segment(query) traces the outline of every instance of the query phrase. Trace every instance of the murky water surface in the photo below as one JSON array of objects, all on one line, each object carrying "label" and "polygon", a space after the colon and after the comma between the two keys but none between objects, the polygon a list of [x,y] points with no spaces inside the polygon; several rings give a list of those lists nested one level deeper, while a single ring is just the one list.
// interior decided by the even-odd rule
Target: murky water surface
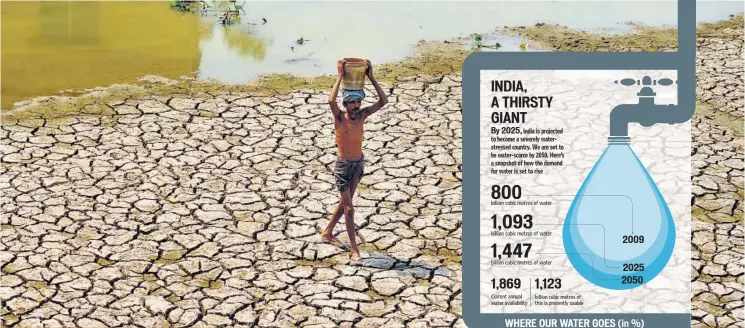
[{"label": "murky water surface", "polygon": [[[312,1],[300,2],[236,2],[243,5],[239,22],[227,28],[217,23],[221,3],[208,2],[214,10],[203,15],[172,10],[168,2],[13,2],[3,1],[1,5],[1,48],[2,108],[9,108],[12,103],[35,96],[52,95],[64,90],[75,90],[135,81],[139,77],[152,74],[173,78],[196,72],[200,78],[216,79],[228,83],[244,83],[260,75],[271,73],[291,73],[303,76],[333,73],[336,60],[343,57],[365,57],[376,63],[394,61],[411,54],[412,46],[420,40],[444,40],[476,33],[489,33],[499,27],[553,23],[589,30],[609,29],[620,33],[629,27],[623,23],[631,21],[653,26],[675,26],[677,22],[677,4],[673,1],[547,1],[435,2],[424,1],[380,2],[369,1],[327,2]],[[743,10],[743,3],[734,1],[698,1],[698,21],[716,21]],[[502,51],[517,51],[520,39],[496,35],[484,41],[500,42]]]}]

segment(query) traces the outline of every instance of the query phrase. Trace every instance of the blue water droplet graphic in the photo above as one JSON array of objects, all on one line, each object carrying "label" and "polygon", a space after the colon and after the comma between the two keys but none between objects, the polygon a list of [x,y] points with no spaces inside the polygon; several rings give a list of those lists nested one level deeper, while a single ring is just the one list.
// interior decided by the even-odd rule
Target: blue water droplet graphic
[{"label": "blue water droplet graphic", "polygon": [[607,147],[579,190],[569,210],[563,226],[563,240],[565,252],[576,271],[587,280],[600,287],[615,290],[631,289],[648,283],[662,271],[671,257],[675,242],[675,228],[673,218],[665,201],[652,178],[628,144],[611,144]]}]

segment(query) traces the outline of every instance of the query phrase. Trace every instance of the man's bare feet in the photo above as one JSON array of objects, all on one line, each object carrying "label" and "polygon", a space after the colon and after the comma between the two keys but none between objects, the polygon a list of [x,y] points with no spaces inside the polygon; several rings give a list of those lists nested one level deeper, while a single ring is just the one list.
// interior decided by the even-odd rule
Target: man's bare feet
[{"label": "man's bare feet", "polygon": [[321,234],[321,237],[324,241],[325,242],[333,244],[339,247],[344,250],[346,250],[350,247],[348,245],[340,241],[339,239],[332,235],[327,235]]},{"label": "man's bare feet", "polygon": [[324,240],[329,242],[336,243],[341,243],[339,239],[338,239],[334,236],[329,234],[327,235],[322,233],[321,236]]},{"label": "man's bare feet", "polygon": [[350,255],[350,260],[353,261],[360,261],[362,259],[360,254],[359,251],[352,251]]}]

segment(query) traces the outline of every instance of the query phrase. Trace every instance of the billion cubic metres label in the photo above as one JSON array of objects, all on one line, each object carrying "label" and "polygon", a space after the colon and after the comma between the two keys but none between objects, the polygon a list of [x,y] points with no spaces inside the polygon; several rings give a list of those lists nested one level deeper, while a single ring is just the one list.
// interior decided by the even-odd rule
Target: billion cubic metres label
[{"label": "billion cubic metres label", "polygon": [[[664,82],[651,84],[653,97],[639,98],[643,81],[676,81],[676,71],[506,71],[481,71],[480,100],[480,313],[690,313],[690,124],[641,126],[635,123],[629,123],[627,136],[610,138],[610,116],[615,107],[624,110],[637,106],[677,104],[677,87]],[[620,80],[640,82],[633,85]]]}]

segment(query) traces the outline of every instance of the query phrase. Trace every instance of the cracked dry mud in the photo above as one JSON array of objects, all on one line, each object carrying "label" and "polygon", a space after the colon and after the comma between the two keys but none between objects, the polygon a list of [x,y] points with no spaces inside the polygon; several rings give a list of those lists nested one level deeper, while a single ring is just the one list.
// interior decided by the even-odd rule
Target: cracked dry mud
[{"label": "cracked dry mud", "polygon": [[[413,77],[385,86],[392,102],[366,124],[366,173],[355,197],[357,223],[368,243],[361,245],[367,258],[361,266],[350,266],[345,252],[317,238],[338,201],[329,167],[336,155],[326,93],[302,90],[286,96],[264,97],[236,94],[208,99],[150,98],[110,103],[118,115],[115,123],[96,116],[80,116],[62,126],[24,127],[23,123],[2,126],[2,173],[1,287],[3,325],[18,327],[188,327],[464,327],[461,315],[461,128],[460,75]],[[693,327],[743,327],[743,137],[705,117],[693,117]],[[732,72],[740,78],[722,78],[721,61],[703,61],[713,68],[699,71],[699,81],[716,80],[714,89],[699,85],[699,98],[734,117],[743,99],[742,70]],[[336,230],[346,240],[342,222]],[[715,54],[709,49],[700,49],[700,54]],[[718,87],[731,92],[711,92]]]},{"label": "cracked dry mud", "polygon": [[743,140],[741,136],[716,126],[695,116],[692,122],[693,141],[692,172],[693,173],[692,200],[693,221],[691,229],[692,235],[692,313],[693,327],[743,327],[743,203]]},{"label": "cracked dry mud", "polygon": [[741,34],[739,41],[728,40],[721,38],[699,38],[697,50],[697,100],[710,104],[719,111],[726,113],[737,118],[742,119],[745,113],[743,109],[745,105],[743,94],[744,87],[743,83],[743,43]]},{"label": "cracked dry mud", "polygon": [[[743,242],[743,179],[744,150],[742,130],[738,132],[725,126],[719,125],[705,116],[695,116],[692,120],[692,215],[692,326],[697,328],[710,327],[745,327],[743,275],[745,269],[743,262],[744,247]],[[726,118],[742,128],[745,91],[743,84],[743,40],[740,32],[740,38],[735,40],[719,38],[699,38],[697,56],[697,99],[710,106],[717,113],[726,113]]]},{"label": "cracked dry mud", "polygon": [[[360,246],[367,257],[360,266],[350,266],[346,250],[321,242],[320,235],[339,199],[329,168],[336,154],[327,94],[300,92],[278,97],[253,97],[244,93],[207,99],[150,98],[109,104],[120,115],[112,125],[92,116],[74,118],[63,126],[33,129],[20,125],[2,126],[3,189],[2,272],[3,322],[10,326],[76,326],[83,327],[132,326],[340,327],[458,327],[461,313],[461,146],[460,77],[412,78],[388,89],[391,103],[366,124],[366,173],[355,199],[357,225],[368,242]],[[342,222],[336,230],[346,240]]]}]

